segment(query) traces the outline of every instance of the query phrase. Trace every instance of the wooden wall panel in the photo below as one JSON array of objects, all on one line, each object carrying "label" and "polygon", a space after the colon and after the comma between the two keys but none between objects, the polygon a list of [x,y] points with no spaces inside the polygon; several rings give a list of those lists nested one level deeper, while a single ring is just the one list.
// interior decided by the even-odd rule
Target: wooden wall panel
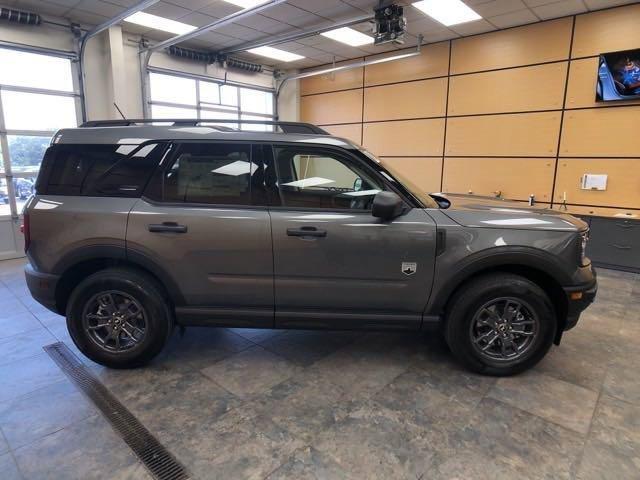
[{"label": "wooden wall panel", "polygon": [[348,139],[355,143],[359,145],[361,144],[362,128],[361,122],[356,124],[338,125],[325,126],[321,127],[332,135]]},{"label": "wooden wall panel", "polygon": [[449,115],[463,115],[479,113],[495,113],[542,110],[562,109],[567,63],[563,63],[551,64],[464,75],[451,77],[449,99]]},{"label": "wooden wall panel", "polygon": [[443,191],[453,193],[472,193],[478,195],[486,195],[493,196],[500,191],[504,199],[527,200],[531,194],[535,195],[536,200],[542,202],[550,202],[552,193],[555,159],[541,158],[463,158],[447,157],[444,162]]},{"label": "wooden wall panel", "polygon": [[574,58],[594,55],[614,51],[638,48],[638,27],[640,19],[640,5],[631,5],[626,7],[606,10],[577,16],[574,37],[574,44],[572,54]]},{"label": "wooden wall panel", "polygon": [[442,165],[442,158],[385,157],[381,161],[388,169],[402,181],[410,185],[411,187],[423,192],[436,192],[440,191],[440,184]]},{"label": "wooden wall panel", "polygon": [[449,118],[447,126],[446,155],[451,156],[523,156],[540,157],[555,156],[556,152],[560,125],[560,112],[545,112],[541,113],[494,115]]},{"label": "wooden wall panel", "polygon": [[640,116],[640,106],[617,107],[566,111],[564,119],[560,156],[591,157],[637,157],[640,153],[638,147],[638,127]]},{"label": "wooden wall panel", "polygon": [[[305,78],[300,80],[300,94],[305,95],[335,91],[355,88],[359,88],[363,86],[363,68],[355,68],[353,69]],[[355,59],[342,62],[336,63],[337,66],[350,63],[356,62],[360,59]],[[326,68],[326,66],[318,68]]]},{"label": "wooden wall panel", "polygon": [[[556,190],[554,201],[559,203],[563,201],[565,192],[567,203],[591,205],[613,206],[629,208],[640,208],[640,159],[561,159],[558,163]],[[584,190],[580,188],[581,177],[586,173],[595,174],[608,174],[607,191]]]},{"label": "wooden wall panel", "polygon": [[380,156],[437,156],[442,155],[444,135],[444,119],[398,121],[374,123],[365,123],[363,133],[363,145],[374,154]]},{"label": "wooden wall panel", "polygon": [[364,107],[364,121],[371,121],[418,118],[444,116],[446,112],[447,78],[435,79],[365,88]]},{"label": "wooden wall panel", "polygon": [[571,17],[556,20],[464,38],[457,39],[452,42],[451,64],[451,74],[459,74],[500,68],[504,68],[567,59],[569,54],[572,23]]},{"label": "wooden wall panel", "polygon": [[[449,42],[440,43],[423,46],[421,55],[395,61],[367,66],[365,68],[365,86],[377,85],[443,76],[448,75],[449,47]],[[377,58],[381,58],[387,56],[391,56],[402,52],[392,52],[390,53],[382,54],[369,57],[366,59]]]},{"label": "wooden wall panel", "polygon": [[623,101],[619,103],[603,102],[595,102],[598,64],[598,57],[596,57],[571,61],[567,93],[566,108],[601,107],[608,107],[613,105],[634,104],[640,104],[640,100],[632,101]]},{"label": "wooden wall panel", "polygon": [[301,113],[301,117],[304,121],[320,125],[326,124],[349,123],[362,122],[362,111],[363,91],[359,89],[301,97],[300,109]]},{"label": "wooden wall panel", "polygon": [[[301,80],[301,108],[303,120],[332,126],[323,127],[331,133],[360,143],[379,156],[390,169],[421,190],[439,191],[441,174],[447,191],[491,195],[500,190],[505,198],[526,200],[531,193],[540,201],[561,203],[566,190],[568,211],[576,214],[614,216],[640,219],[640,150],[636,148],[640,101],[599,103],[595,101],[598,53],[638,47],[638,24],[640,5],[636,4],[484,34],[426,46],[419,57]],[[583,173],[605,173],[609,175],[609,189],[604,192],[581,191],[578,184]],[[575,20],[572,60],[568,63],[572,25]],[[556,167],[556,197],[550,199]],[[451,68],[449,72],[449,44],[451,48]],[[566,80],[566,103],[562,106]],[[443,151],[445,128],[447,143]]]}]

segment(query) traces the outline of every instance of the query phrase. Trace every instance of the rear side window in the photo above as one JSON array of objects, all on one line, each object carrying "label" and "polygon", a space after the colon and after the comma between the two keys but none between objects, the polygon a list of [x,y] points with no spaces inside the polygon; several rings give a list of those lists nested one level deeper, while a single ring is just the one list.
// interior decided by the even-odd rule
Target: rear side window
[{"label": "rear side window", "polygon": [[134,197],[140,196],[153,171],[158,164],[167,148],[164,143],[153,143],[140,146],[135,145],[57,145],[50,147],[46,152],[36,187],[38,194],[65,195]]},{"label": "rear side window", "polygon": [[261,162],[255,162],[252,158],[252,146],[248,144],[214,143],[185,143],[178,146],[174,159],[169,166],[155,176],[144,195],[154,200],[175,203],[215,204],[224,205],[252,205],[252,183],[262,184],[264,175],[264,167]]}]

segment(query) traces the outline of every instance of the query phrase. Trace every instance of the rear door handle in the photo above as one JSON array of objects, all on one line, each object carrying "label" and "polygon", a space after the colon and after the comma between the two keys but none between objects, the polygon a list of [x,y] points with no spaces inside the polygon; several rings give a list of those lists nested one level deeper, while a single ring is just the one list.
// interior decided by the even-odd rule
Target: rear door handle
[{"label": "rear door handle", "polygon": [[287,228],[287,236],[306,237],[327,237],[327,231],[318,229],[316,227],[308,226],[298,228]]},{"label": "rear door handle", "polygon": [[181,233],[187,233],[187,226],[183,225],[179,225],[178,223],[174,222],[164,222],[161,224],[148,224],[148,231],[156,233],[160,232]]}]

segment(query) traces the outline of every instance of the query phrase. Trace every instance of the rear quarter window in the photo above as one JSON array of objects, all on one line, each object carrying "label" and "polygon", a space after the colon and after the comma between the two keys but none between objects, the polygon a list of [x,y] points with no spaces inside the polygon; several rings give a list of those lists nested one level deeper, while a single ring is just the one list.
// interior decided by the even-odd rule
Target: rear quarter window
[{"label": "rear quarter window", "polygon": [[168,146],[163,143],[151,143],[140,146],[136,145],[53,145],[46,152],[36,186],[37,194],[87,196],[103,196],[136,197],[140,196],[150,177]]}]

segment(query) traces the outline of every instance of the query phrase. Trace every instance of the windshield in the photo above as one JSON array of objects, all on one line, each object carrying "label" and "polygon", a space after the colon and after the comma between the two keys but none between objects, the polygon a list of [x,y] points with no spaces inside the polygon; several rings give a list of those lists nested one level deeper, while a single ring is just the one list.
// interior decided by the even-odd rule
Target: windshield
[{"label": "windshield", "polygon": [[427,208],[439,208],[437,202],[425,191],[415,184],[412,180],[393,168],[382,164],[382,162],[374,155],[370,152],[362,148],[357,151],[375,163],[375,167],[379,169],[382,174],[395,185],[404,190],[414,197]]}]

